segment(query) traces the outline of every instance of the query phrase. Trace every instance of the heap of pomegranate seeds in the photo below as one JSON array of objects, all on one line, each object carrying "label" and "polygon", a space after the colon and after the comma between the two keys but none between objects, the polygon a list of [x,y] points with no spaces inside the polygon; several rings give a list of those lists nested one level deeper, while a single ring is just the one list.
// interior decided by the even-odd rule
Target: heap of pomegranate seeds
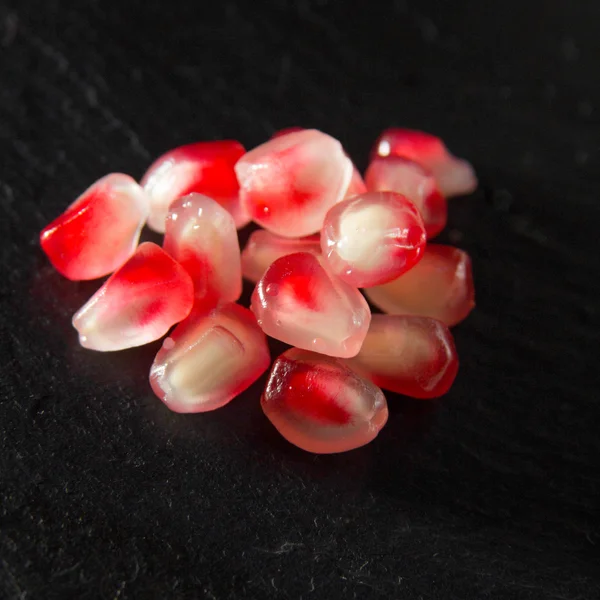
[{"label": "heap of pomegranate seeds", "polygon": [[[167,335],[149,373],[153,392],[173,411],[184,413],[211,411],[227,404],[267,371],[271,361],[265,333],[294,347],[275,359],[260,402],[265,414],[286,440],[312,453],[336,453],[363,446],[375,438],[389,416],[386,399],[380,388],[415,398],[432,399],[447,393],[456,375],[459,362],[449,327],[465,319],[475,304],[469,255],[454,247],[426,243],[446,226],[446,196],[471,193],[478,184],[471,165],[451,154],[440,139],[423,132],[388,128],[378,139],[364,180],[337,140],[319,131],[289,128],[248,153],[237,141],[202,142],[174,149],[156,160],[138,184],[128,175],[113,173],[97,181],[41,233],[41,246],[57,270],[71,280],[87,280],[112,274],[72,319],[83,347],[100,351],[115,351],[148,343]],[[163,246],[138,242],[143,224],[165,234]],[[250,309],[236,303],[242,292],[242,276],[256,284]],[[252,220],[263,228],[253,232],[241,253],[236,230]],[[373,305],[388,314],[372,314],[365,296]]]}]

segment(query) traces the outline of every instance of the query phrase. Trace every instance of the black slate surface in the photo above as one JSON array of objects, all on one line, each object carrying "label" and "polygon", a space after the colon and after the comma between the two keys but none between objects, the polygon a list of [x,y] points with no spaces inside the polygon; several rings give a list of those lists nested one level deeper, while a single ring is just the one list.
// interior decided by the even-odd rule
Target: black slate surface
[{"label": "black slate surface", "polygon": [[[439,0],[357,3],[325,1],[203,2],[0,0],[0,599],[137,598],[211,598],[594,599],[600,597],[598,335],[599,331],[600,109],[598,2]],[[469,251],[474,261],[478,308],[455,332],[462,363],[455,387],[439,404],[391,398],[389,424],[372,445],[341,456],[315,457],[286,444],[262,415],[258,403],[260,384],[219,412],[192,416],[172,415],[151,395],[146,372],[158,345],[114,354],[96,354],[79,348],[69,318],[98,284],[67,282],[53,271],[38,248],[37,232],[91,182],[111,170],[141,175],[151,159],[171,147],[197,139],[236,138],[252,148],[280,127],[313,125],[341,139],[359,166],[364,167],[372,140],[388,125],[404,125],[439,133],[456,153],[474,161],[482,184],[474,195],[451,202],[449,231],[443,236]]]}]

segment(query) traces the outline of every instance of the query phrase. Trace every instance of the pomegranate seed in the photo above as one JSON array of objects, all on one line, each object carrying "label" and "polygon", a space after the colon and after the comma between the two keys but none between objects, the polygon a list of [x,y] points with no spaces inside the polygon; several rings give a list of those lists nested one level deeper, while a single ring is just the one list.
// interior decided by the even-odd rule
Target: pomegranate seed
[{"label": "pomegranate seed", "polygon": [[287,255],[299,252],[307,252],[316,256],[320,255],[321,251],[319,234],[303,238],[285,238],[277,236],[265,230],[257,230],[251,234],[242,253],[242,273],[247,279],[256,283],[263,275],[269,266],[277,259]]},{"label": "pomegranate seed", "polygon": [[238,228],[245,226],[249,222],[249,218],[242,210],[239,203],[239,187],[233,166],[246,151],[238,141],[225,140],[194,143],[176,148],[159,157],[150,167],[140,182],[150,197],[150,214],[148,218],[148,226],[160,233],[165,232],[165,220],[171,203],[178,198],[196,192],[211,197],[231,213]]},{"label": "pomegranate seed", "polygon": [[378,139],[373,150],[373,155],[382,157],[396,156],[408,159],[416,162],[430,171],[437,181],[442,194],[447,197],[471,193],[477,188],[477,180],[473,168],[467,161],[454,157],[448,150],[441,139],[427,133],[407,129],[391,128],[385,130]]},{"label": "pomegranate seed", "polygon": [[464,251],[445,245],[432,244],[427,246],[420,262],[411,270],[392,282],[379,286],[365,289],[366,295],[373,304],[385,312],[393,314],[409,314],[432,317],[439,320],[449,326],[455,325],[466,317],[475,305],[471,263],[469,256]]},{"label": "pomegranate seed", "polygon": [[287,351],[277,358],[272,368],[261,402],[264,413],[285,439],[304,450],[315,453],[337,453],[355,449],[372,441],[387,422],[388,414],[386,399],[380,389],[351,370],[341,360],[294,348]]},{"label": "pomegranate seed", "polygon": [[397,157],[391,156],[384,158],[374,158],[368,168],[365,178],[369,191],[392,191],[403,195],[415,204],[423,218],[428,238],[432,238],[441,232],[446,225],[447,217],[447,201],[441,193],[433,176],[413,161]]},{"label": "pomegranate seed", "polygon": [[209,312],[195,311],[166,338],[150,370],[150,382],[154,392],[172,411],[183,413],[190,413],[210,411],[225,405],[255,382],[267,369],[270,363],[270,356],[265,335],[258,326],[251,311],[237,304],[225,303]]},{"label": "pomegranate seed", "polygon": [[236,228],[231,214],[211,198],[198,194],[190,194],[175,201],[171,206],[166,222],[166,230],[163,249],[182,265],[191,277],[194,284],[197,303],[201,300],[207,305],[214,306],[220,301],[233,302],[240,297],[242,290],[241,263],[240,251]]},{"label": "pomegranate seed", "polygon": [[368,334],[357,356],[347,360],[350,367],[364,377],[368,378],[381,388],[416,398],[428,399],[438,397],[446,393],[454,381],[458,368],[458,359],[452,335],[447,327],[439,321],[425,317],[401,315],[389,315],[373,314]]},{"label": "pomegranate seed", "polygon": [[242,204],[253,220],[273,233],[287,237],[301,237],[317,232],[321,227],[327,210],[345,196],[352,174],[352,164],[345,154],[339,141],[317,130],[304,130],[277,137],[249,152],[238,161],[235,168],[241,188],[240,197]]},{"label": "pomegranate seed", "polygon": [[194,304],[193,283],[185,270],[158,246],[152,243],[143,243],[126,263],[110,277],[83,307],[73,316],[73,325],[78,332],[81,345],[90,349],[102,351],[115,351],[146,344],[162,337],[170,327],[187,316]]},{"label": "pomegranate seed", "polygon": [[357,354],[368,329],[370,318],[370,311],[364,298],[360,292],[326,271],[314,255],[306,253],[296,253],[278,259],[272,263],[258,283],[252,297],[252,309],[265,333],[288,344],[333,356],[350,357]]},{"label": "pomegranate seed", "polygon": [[[357,168],[353,165],[353,170],[349,186],[344,197],[346,198],[355,196],[367,192],[367,188],[360,173]],[[295,133],[306,130],[302,128],[295,126],[280,130],[273,134],[272,139],[284,136],[291,133]]]},{"label": "pomegranate seed", "polygon": [[63,214],[41,231],[40,240],[42,248],[56,269],[63,275],[72,280],[87,280],[102,277],[109,274],[122,265],[135,251],[141,230],[148,215],[149,201],[141,187],[128,175],[113,172],[97,181],[75,200]]},{"label": "pomegranate seed", "polygon": [[404,196],[390,192],[371,192],[356,197],[347,199],[333,207],[327,214],[321,234],[321,248],[329,269],[347,283],[356,287],[363,287],[377,285],[393,280],[413,267],[421,258],[426,242],[426,236],[423,222],[417,208]]},{"label": "pomegranate seed", "polygon": [[292,127],[285,128],[277,131],[271,136],[271,139],[274,139],[285,136],[292,133],[296,133],[299,132],[304,131],[307,129],[300,127],[296,126],[292,126]]},{"label": "pomegranate seed", "polygon": [[350,183],[347,191],[345,195],[345,199],[350,198],[366,193],[368,190],[365,182],[359,172],[355,166],[353,166],[353,171]]}]

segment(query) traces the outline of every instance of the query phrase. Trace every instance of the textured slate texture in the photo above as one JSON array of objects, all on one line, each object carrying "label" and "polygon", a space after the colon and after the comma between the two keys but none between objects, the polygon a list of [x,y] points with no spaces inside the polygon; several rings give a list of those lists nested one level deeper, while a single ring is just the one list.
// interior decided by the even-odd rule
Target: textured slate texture
[{"label": "textured slate texture", "polygon": [[[299,1],[219,2],[0,0],[0,599],[232,598],[591,599],[600,597],[598,384],[600,172],[599,2],[566,3],[560,0],[490,3],[479,0],[368,2]],[[370,447],[341,456],[313,457],[286,444],[264,418],[258,406],[259,385],[220,412],[193,416],[171,415],[152,395],[145,377],[157,345],[114,355],[95,354],[79,348],[69,318],[97,286],[67,282],[54,273],[37,247],[37,232],[92,181],[111,170],[140,176],[151,159],[172,146],[199,139],[238,138],[250,148],[283,126],[318,126],[339,138],[362,168],[375,135],[387,125],[406,125],[439,133],[456,153],[474,161],[482,186],[473,196],[452,201],[449,232],[444,235],[473,254],[479,308],[455,332],[463,365],[453,390],[440,404],[390,398],[390,424]]]}]

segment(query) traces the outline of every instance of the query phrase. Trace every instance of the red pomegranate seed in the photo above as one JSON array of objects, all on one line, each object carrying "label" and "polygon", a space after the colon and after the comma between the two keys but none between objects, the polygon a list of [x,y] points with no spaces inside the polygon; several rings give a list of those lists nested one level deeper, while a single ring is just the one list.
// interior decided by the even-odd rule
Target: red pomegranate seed
[{"label": "red pomegranate seed", "polygon": [[375,385],[359,376],[340,360],[294,348],[277,358],[273,366],[261,400],[261,405],[265,414],[285,439],[304,450],[315,453],[339,453],[363,446],[374,439],[387,421],[388,411],[384,395]]},{"label": "red pomegranate seed", "polygon": [[166,231],[163,246],[164,250],[182,265],[191,277],[194,284],[197,303],[202,302],[207,306],[214,306],[219,302],[234,302],[240,297],[242,290],[241,261],[239,243],[233,218],[229,212],[211,198],[198,194],[191,194],[177,200],[171,205],[166,222]]},{"label": "red pomegranate seed", "polygon": [[392,192],[371,192],[356,197],[347,199],[333,207],[327,214],[321,234],[321,248],[329,269],[347,283],[356,287],[364,287],[378,285],[395,279],[413,267],[421,258],[426,242],[425,228],[419,212],[411,202],[403,196]]},{"label": "red pomegranate seed", "polygon": [[231,213],[238,228],[245,226],[250,220],[241,208],[239,202],[239,187],[233,166],[246,151],[238,141],[225,140],[194,143],[176,148],[159,157],[150,167],[143,177],[141,184],[150,197],[150,214],[148,218],[148,226],[160,233],[165,232],[165,220],[171,203],[180,197],[193,193],[201,193],[215,200]]},{"label": "red pomegranate seed", "polygon": [[427,246],[420,262],[411,270],[392,282],[379,286],[365,289],[366,295],[373,304],[385,312],[393,314],[410,314],[431,317],[439,320],[449,326],[455,325],[466,317],[475,305],[471,261],[466,252],[450,246],[432,244]]},{"label": "red pomegranate seed", "polygon": [[270,363],[270,356],[265,335],[258,326],[251,311],[237,304],[225,303],[209,312],[195,311],[167,337],[151,368],[150,381],[154,392],[172,411],[183,413],[205,412],[216,409],[226,404],[246,389],[266,371]]},{"label": "red pomegranate seed", "polygon": [[345,196],[352,174],[352,164],[345,154],[340,143],[330,136],[315,130],[304,130],[274,138],[249,152],[239,160],[235,167],[240,185],[240,198],[243,206],[254,221],[275,234],[287,237],[299,237],[313,234],[321,228],[327,210]]},{"label": "red pomegranate seed", "polygon": [[326,271],[315,256],[307,253],[297,253],[280,258],[272,263],[258,283],[252,297],[252,309],[265,333],[288,344],[333,356],[348,357],[356,355],[367,332],[370,320],[370,311],[364,298],[360,292]]},{"label": "red pomegranate seed", "polygon": [[257,230],[251,234],[242,253],[242,272],[244,277],[256,283],[263,275],[269,266],[277,259],[287,255],[299,252],[307,252],[316,256],[320,255],[321,251],[319,234],[303,238],[283,238],[264,230]]},{"label": "red pomegranate seed", "polygon": [[271,136],[271,139],[275,139],[293,133],[302,132],[300,131],[305,131],[305,128],[300,127],[296,126],[292,126],[292,127],[285,128],[277,131]]},{"label": "red pomegranate seed", "polygon": [[81,345],[90,349],[102,351],[115,351],[145,344],[158,339],[166,333],[172,325],[185,318],[190,312],[194,300],[193,283],[185,270],[158,246],[152,243],[143,243],[126,263],[110,277],[94,295],[73,317],[73,325],[78,332]]},{"label": "red pomegranate seed", "polygon": [[441,322],[431,318],[415,316],[373,314],[368,334],[357,356],[347,360],[350,367],[364,377],[368,378],[381,388],[416,398],[426,399],[439,397],[447,392],[454,381],[458,368],[458,359],[452,335],[448,328]]},{"label": "red pomegranate seed", "polygon": [[385,130],[378,139],[373,150],[373,156],[385,157],[390,156],[397,156],[411,160],[428,169],[433,174],[437,181],[442,194],[447,197],[471,193],[477,188],[477,180],[473,168],[467,161],[457,158],[450,153],[440,138],[427,133],[407,129],[391,128]]},{"label": "red pomegranate seed", "polygon": [[375,157],[368,168],[365,177],[366,184],[369,191],[392,191],[403,195],[415,204],[422,216],[428,238],[432,238],[441,232],[446,225],[447,217],[447,203],[440,191],[433,175],[411,160],[391,156],[384,158]]},{"label": "red pomegranate seed", "polygon": [[149,209],[149,201],[141,187],[128,175],[114,173],[104,177],[96,182],[89,188],[59,217],[41,231],[40,240],[42,248],[56,269],[63,275],[72,280],[87,280],[102,277],[111,273],[125,262],[134,252]]}]

